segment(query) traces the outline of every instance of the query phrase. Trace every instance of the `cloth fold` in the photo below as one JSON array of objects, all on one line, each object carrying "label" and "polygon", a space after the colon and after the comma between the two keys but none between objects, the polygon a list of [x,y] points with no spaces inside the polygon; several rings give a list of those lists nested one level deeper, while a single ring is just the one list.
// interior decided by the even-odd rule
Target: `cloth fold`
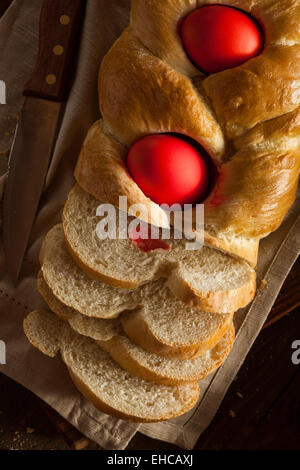
[{"label": "cloth fold", "polygon": [[[300,222],[299,198],[278,231],[262,242],[259,255],[258,280],[266,279],[266,287],[257,296],[251,306],[238,312],[235,316],[237,335],[235,345],[228,359],[219,370],[201,382],[201,391],[198,405],[187,414],[168,422],[140,425],[123,421],[106,415],[87,402],[74,387],[62,362],[58,359],[49,359],[32,348],[25,337],[22,326],[23,319],[31,310],[45,306],[37,291],[36,276],[39,268],[38,257],[41,242],[48,229],[60,221],[62,208],[66,197],[74,182],[73,171],[81,144],[89,127],[99,116],[97,92],[97,79],[98,67],[104,55],[129,21],[129,0],[88,0],[87,7],[74,83],[67,104],[55,148],[53,159],[49,169],[38,215],[36,219],[18,287],[14,289],[6,275],[3,249],[0,245],[0,340],[5,341],[7,349],[6,365],[0,366],[0,371],[28,388],[55,409],[83,433],[106,449],[124,449],[138,430],[151,437],[173,443],[183,448],[191,449],[213,418],[227,390],[242,364],[250,348],[264,323],[280,289],[300,250]],[[0,79],[5,81],[7,90],[7,105],[0,105],[0,193],[2,193],[4,177],[7,166],[8,151],[11,145],[18,114],[23,101],[21,92],[24,84],[32,72],[38,48],[38,24],[42,0],[15,0],[0,21]]]}]

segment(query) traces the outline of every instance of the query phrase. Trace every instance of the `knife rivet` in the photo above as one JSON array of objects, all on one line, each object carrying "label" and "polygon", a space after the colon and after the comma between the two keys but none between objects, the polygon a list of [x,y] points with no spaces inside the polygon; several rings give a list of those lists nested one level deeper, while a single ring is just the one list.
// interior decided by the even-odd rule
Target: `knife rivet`
[{"label": "knife rivet", "polygon": [[56,76],[54,74],[50,74],[46,76],[46,80],[47,84],[52,85],[56,83]]},{"label": "knife rivet", "polygon": [[63,25],[68,25],[70,22],[70,17],[67,15],[62,15],[60,18],[60,23]]},{"label": "knife rivet", "polygon": [[54,54],[58,56],[60,56],[64,53],[64,49],[63,46],[59,45],[55,45],[57,46],[54,46],[53,51]]}]

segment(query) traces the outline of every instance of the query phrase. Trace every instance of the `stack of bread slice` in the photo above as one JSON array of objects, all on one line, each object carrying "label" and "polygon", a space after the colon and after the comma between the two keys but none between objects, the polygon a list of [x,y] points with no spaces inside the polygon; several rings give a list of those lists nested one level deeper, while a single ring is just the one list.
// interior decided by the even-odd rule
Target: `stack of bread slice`
[{"label": "stack of bread slice", "polygon": [[219,367],[231,351],[234,340],[233,313],[253,300],[256,288],[255,270],[245,261],[207,246],[199,250],[185,250],[185,239],[177,239],[172,232],[166,249],[159,248],[144,252],[131,238],[101,239],[97,236],[98,209],[100,202],[76,185],[70,193],[64,208],[63,223],[52,228],[45,238],[40,256],[41,268],[38,279],[38,289],[50,310],[32,312],[24,321],[24,329],[30,343],[51,358],[60,353],[76,386],[88,400],[104,412],[133,421],[150,422],[170,419],[186,412],[196,404],[199,394],[199,382]]}]

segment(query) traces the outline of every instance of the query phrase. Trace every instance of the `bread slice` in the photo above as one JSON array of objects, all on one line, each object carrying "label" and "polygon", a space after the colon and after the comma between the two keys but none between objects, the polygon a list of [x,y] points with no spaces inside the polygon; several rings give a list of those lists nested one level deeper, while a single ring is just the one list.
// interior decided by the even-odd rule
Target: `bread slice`
[{"label": "bread slice", "polygon": [[[57,225],[47,235],[42,248],[41,255],[42,274],[53,295],[64,304],[84,315],[91,317],[108,319],[120,316],[120,320],[127,334],[134,342],[150,352],[168,356],[187,359],[197,356],[214,347],[220,340],[231,325],[233,314],[216,314],[204,312],[190,306],[175,298],[162,279],[151,282],[134,290],[119,289],[92,279],[80,270],[66,248],[63,232],[61,225]],[[132,321],[136,317],[136,329]]]},{"label": "bread slice", "polygon": [[112,360],[108,353],[103,350],[92,340],[77,333],[65,322],[59,319],[52,313],[40,310],[31,313],[24,319],[24,331],[31,344],[45,354],[54,358],[59,352],[68,369],[74,383],[81,393],[99,409],[104,412],[126,420],[141,422],[153,422],[167,420],[183,414],[189,410],[196,404],[199,394],[199,388],[197,383],[174,386],[170,386],[152,383],[133,376],[124,370]]},{"label": "bread slice", "polygon": [[87,336],[97,341],[100,346],[124,369],[134,375],[146,380],[169,385],[174,385],[202,380],[221,365],[228,355],[232,348],[234,339],[234,328],[232,324],[218,344],[212,349],[195,359],[184,361],[176,359],[166,358],[149,352],[131,342],[124,333],[119,320],[115,319],[108,320],[89,318],[67,307],[54,297],[41,275],[38,280],[38,288],[51,310],[62,319],[67,320],[72,328],[81,335]]},{"label": "bread slice", "polygon": [[254,297],[256,286],[256,273],[246,262],[206,246],[198,250],[186,250],[186,239],[181,240],[175,239],[173,233],[167,243],[169,249],[156,249],[149,252],[141,251],[131,239],[112,239],[100,240],[95,232],[100,219],[96,214],[100,202],[84,191],[77,184],[70,193],[65,206],[63,216],[63,226],[68,249],[81,269],[89,275],[103,282],[122,288],[135,288],[156,279],[167,278],[167,284],[173,294],[188,304],[209,312],[234,312],[240,308],[246,306]]}]

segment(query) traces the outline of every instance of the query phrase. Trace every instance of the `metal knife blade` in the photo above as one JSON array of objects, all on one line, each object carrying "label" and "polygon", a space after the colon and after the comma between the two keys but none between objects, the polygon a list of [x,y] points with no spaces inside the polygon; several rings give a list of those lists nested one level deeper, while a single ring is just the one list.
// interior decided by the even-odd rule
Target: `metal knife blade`
[{"label": "metal knife blade", "polygon": [[26,98],[16,131],[9,161],[9,177],[6,182],[3,203],[4,207],[3,220],[3,239],[6,257],[9,262],[7,268],[13,282],[17,281],[25,252],[43,188],[45,179],[50,161],[61,107],[61,103],[34,98]]},{"label": "metal knife blade", "polygon": [[54,145],[63,102],[68,94],[73,68],[79,33],[82,22],[86,0],[44,0],[41,12],[39,38],[39,52],[37,62],[32,76],[25,86],[23,93],[26,97],[16,131],[9,161],[8,174],[4,190],[3,207],[3,240],[6,259],[7,269],[14,283],[17,282],[25,253],[42,192]]}]

